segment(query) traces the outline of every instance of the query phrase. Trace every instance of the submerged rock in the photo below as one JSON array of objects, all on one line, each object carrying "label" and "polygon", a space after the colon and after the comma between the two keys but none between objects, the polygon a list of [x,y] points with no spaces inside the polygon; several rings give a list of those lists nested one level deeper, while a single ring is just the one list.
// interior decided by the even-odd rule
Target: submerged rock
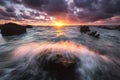
[{"label": "submerged rock", "polygon": [[81,33],[85,33],[90,32],[90,28],[87,26],[82,26],[81,28],[80,26],[80,31]]},{"label": "submerged rock", "polygon": [[7,23],[9,24],[2,25],[1,30],[1,34],[4,36],[8,36],[17,35],[21,34],[26,33],[26,27],[24,27],[20,25],[12,23]]}]

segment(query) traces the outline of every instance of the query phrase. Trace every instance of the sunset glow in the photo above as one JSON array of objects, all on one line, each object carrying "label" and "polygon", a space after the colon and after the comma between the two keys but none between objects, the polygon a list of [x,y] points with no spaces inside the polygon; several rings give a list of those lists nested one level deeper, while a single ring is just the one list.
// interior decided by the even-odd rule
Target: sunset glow
[{"label": "sunset glow", "polygon": [[[91,2],[89,2],[89,0],[53,0],[48,0],[42,3],[42,0],[34,0],[36,1],[30,0],[0,0],[0,24],[9,23],[9,22],[16,23],[23,25],[38,25],[36,26],[44,25],[51,26],[51,22],[57,20],[61,20],[66,22],[65,24],[75,25],[78,24],[86,25],[90,24],[101,25],[120,25],[120,13],[119,15],[120,10],[118,2],[119,3],[120,3],[119,0],[110,0],[108,3],[104,0],[97,0],[97,4],[95,4],[96,2],[96,0],[91,0]],[[58,26],[63,26],[64,24],[60,22],[60,23],[58,22],[54,24]],[[97,6],[97,5],[101,5],[102,6]],[[105,14],[106,15],[101,15],[101,14]],[[110,5],[108,6],[105,5]],[[85,6],[82,6],[83,5]],[[92,9],[94,10],[91,10]]]},{"label": "sunset glow", "polygon": [[120,0],[0,0],[0,80],[108,80],[120,80],[120,22]]},{"label": "sunset glow", "polygon": [[56,22],[55,25],[60,27],[61,26],[65,25],[64,24],[60,22]]},{"label": "sunset glow", "polygon": [[57,21],[53,23],[54,26],[58,28],[62,28],[65,24],[64,23],[60,21]]}]

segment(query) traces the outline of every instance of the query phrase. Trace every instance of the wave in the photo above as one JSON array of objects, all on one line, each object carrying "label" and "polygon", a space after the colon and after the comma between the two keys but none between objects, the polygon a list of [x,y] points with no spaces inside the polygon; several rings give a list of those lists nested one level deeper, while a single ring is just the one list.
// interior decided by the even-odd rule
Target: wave
[{"label": "wave", "polygon": [[23,44],[19,46],[12,51],[8,53],[7,54],[0,63],[0,80],[119,80],[120,78],[120,71],[119,64],[118,62],[114,62],[112,58],[106,55],[103,55],[98,52],[94,51],[83,45],[79,44],[69,41],[61,41],[59,42],[47,42],[39,43],[35,42]]}]

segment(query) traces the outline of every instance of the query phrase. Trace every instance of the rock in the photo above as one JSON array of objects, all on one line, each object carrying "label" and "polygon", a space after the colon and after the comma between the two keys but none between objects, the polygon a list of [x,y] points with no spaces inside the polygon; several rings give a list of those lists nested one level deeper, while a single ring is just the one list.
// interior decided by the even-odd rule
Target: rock
[{"label": "rock", "polygon": [[24,27],[28,28],[32,28],[32,26],[30,25],[28,25]]},{"label": "rock", "polygon": [[5,36],[19,35],[20,34],[26,33],[26,27],[16,24],[12,23],[7,23],[9,24],[2,25],[1,32],[2,35]]},{"label": "rock", "polygon": [[120,32],[120,25],[115,25],[111,26],[98,26],[96,27],[101,28],[109,30],[119,30]]},{"label": "rock", "polygon": [[38,65],[40,61],[41,62],[42,59],[42,63],[40,63],[40,68],[41,68],[45,71],[49,72],[50,76],[56,79],[57,80],[74,80],[75,70],[77,67],[79,60],[78,58],[73,55],[72,55],[68,58],[67,58],[64,56],[60,54],[57,54],[51,57],[49,57],[49,54],[45,54],[50,52],[46,51],[48,52],[43,51],[45,52],[42,56],[37,59]]},{"label": "rock", "polygon": [[115,30],[115,26],[105,26],[102,28],[110,30]]},{"label": "rock", "polygon": [[116,30],[119,30],[120,32],[120,26],[118,26],[117,25]]},{"label": "rock", "polygon": [[97,34],[97,31],[93,31],[95,32],[91,32],[87,34],[96,38],[99,38],[100,36],[100,34]]},{"label": "rock", "polygon": [[95,35],[96,38],[99,38],[100,36],[100,34]]},{"label": "rock", "polygon": [[80,26],[80,31],[81,33],[85,33],[90,32],[90,30],[88,26],[82,26],[81,28]]},{"label": "rock", "polygon": [[97,34],[97,31],[96,31],[89,33],[89,35],[94,36]]},{"label": "rock", "polygon": [[116,30],[119,26],[114,25],[110,26],[112,25],[108,25],[104,26],[98,26],[96,27],[101,28],[109,30]]},{"label": "rock", "polygon": [[[69,78],[71,74],[71,76],[76,72],[74,72],[76,68],[78,60],[73,60],[72,58],[71,60],[66,59],[65,57],[62,56],[62,55],[56,55],[56,59],[53,60],[50,60],[50,62],[49,63],[51,64],[49,65],[50,66],[49,69],[50,69],[50,71],[53,74],[53,76],[55,76],[57,80],[66,80],[69,79],[70,80]],[[70,79],[73,80],[73,79]],[[71,77],[72,78],[72,77]]]},{"label": "rock", "polygon": [[0,25],[0,29],[2,29],[2,25]]}]

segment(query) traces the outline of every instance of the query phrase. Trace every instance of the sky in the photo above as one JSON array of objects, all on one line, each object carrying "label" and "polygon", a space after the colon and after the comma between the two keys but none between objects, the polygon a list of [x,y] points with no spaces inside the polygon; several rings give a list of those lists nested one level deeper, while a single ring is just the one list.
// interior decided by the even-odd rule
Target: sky
[{"label": "sky", "polygon": [[9,23],[7,22],[12,22],[20,24],[31,25],[32,25],[51,24],[58,21],[58,22],[62,22],[70,24],[102,24],[100,25],[107,24],[120,24],[120,0],[0,0],[0,24]]}]

